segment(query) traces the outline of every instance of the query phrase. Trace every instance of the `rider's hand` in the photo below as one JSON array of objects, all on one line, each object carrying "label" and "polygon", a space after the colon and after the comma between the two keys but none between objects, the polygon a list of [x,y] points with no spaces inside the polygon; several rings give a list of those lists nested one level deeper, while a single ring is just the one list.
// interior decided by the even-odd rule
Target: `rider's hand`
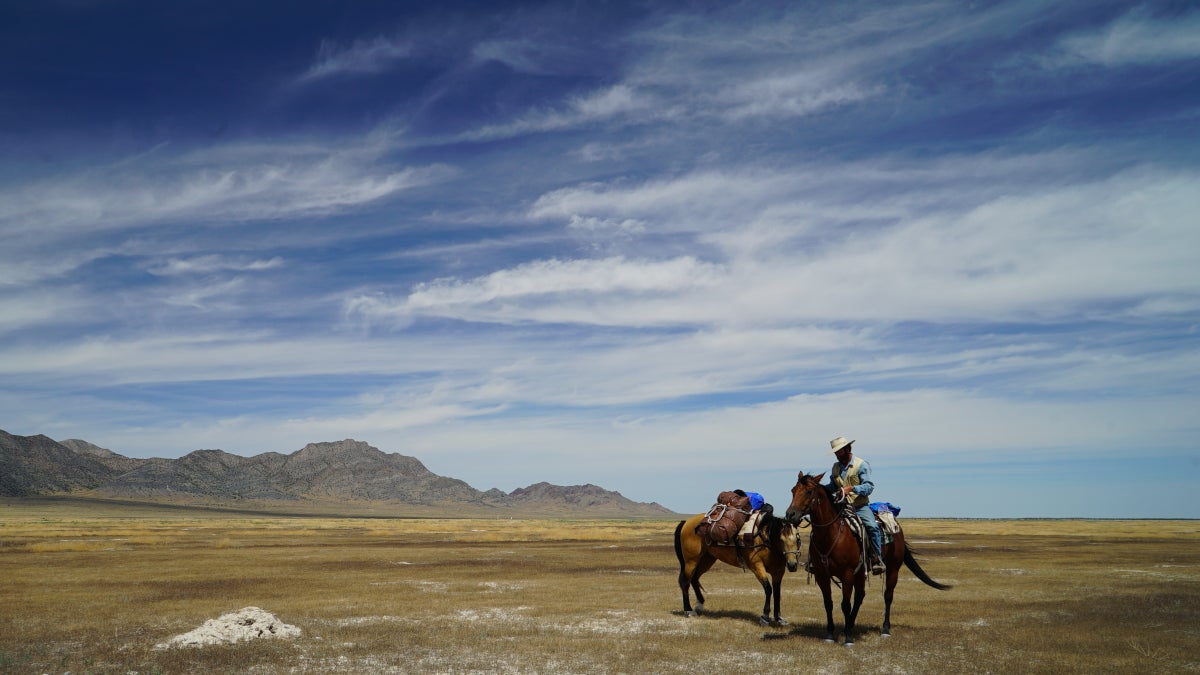
[{"label": "rider's hand", "polygon": [[853,490],[853,486],[843,486],[841,489],[844,496],[849,496]]}]

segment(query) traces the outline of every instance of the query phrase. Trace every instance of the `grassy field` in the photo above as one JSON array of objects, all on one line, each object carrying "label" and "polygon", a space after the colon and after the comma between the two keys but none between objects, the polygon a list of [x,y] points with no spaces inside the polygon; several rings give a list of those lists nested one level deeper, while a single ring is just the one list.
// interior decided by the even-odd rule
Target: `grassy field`
[{"label": "grassy field", "polygon": [[[882,584],[873,579],[861,614],[858,643],[852,648],[823,643],[824,615],[818,590],[802,572],[785,577],[783,610],[790,627],[760,628],[761,591],[752,575],[722,564],[704,576],[708,613],[695,619],[682,616],[672,541],[674,521],[421,519],[284,517],[68,503],[56,504],[0,501],[0,673],[89,672],[631,673],[805,671],[823,673],[1001,673],[1192,672],[1200,670],[1200,521],[1025,521],[903,520],[908,537],[931,576],[955,588],[937,592],[903,571],[893,607],[893,638],[879,636]],[[304,631],[297,640],[256,640],[236,645],[156,650],[154,646],[222,614],[248,606],[259,606]]]}]

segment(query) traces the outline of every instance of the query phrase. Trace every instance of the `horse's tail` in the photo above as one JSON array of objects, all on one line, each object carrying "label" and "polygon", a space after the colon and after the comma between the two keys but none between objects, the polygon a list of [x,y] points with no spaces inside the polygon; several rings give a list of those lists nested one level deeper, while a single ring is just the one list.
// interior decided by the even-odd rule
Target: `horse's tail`
[{"label": "horse's tail", "polygon": [[686,586],[694,582],[697,587],[703,588],[699,582],[685,576],[686,564],[682,547],[682,531],[686,521],[682,519],[675,528],[674,537],[674,548],[680,566],[679,577],[679,585],[686,590]]},{"label": "horse's tail", "polygon": [[904,548],[904,563],[915,576],[927,585],[939,590],[947,590],[953,587],[950,585],[942,584],[932,579],[920,566],[917,562],[914,556],[913,551],[905,541]]},{"label": "horse's tail", "polygon": [[680,520],[675,529],[674,536],[674,547],[676,556],[680,566],[680,573],[683,574],[684,564],[685,564],[683,555],[681,537],[681,531],[686,521]]}]

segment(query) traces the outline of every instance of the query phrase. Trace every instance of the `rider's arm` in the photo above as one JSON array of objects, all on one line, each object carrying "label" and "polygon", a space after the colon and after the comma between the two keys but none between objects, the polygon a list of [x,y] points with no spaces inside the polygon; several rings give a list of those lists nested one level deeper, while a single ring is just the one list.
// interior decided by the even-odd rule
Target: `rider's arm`
[{"label": "rider's arm", "polygon": [[854,493],[865,497],[871,495],[874,489],[874,485],[871,479],[869,464],[864,460],[859,467],[858,474],[860,484],[853,488]]}]

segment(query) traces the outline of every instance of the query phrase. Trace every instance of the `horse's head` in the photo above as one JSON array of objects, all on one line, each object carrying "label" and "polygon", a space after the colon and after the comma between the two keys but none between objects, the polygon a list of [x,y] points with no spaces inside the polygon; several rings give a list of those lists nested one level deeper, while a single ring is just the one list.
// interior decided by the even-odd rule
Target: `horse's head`
[{"label": "horse's head", "polygon": [[801,560],[800,556],[801,552],[801,535],[800,528],[787,521],[783,521],[780,531],[779,545],[781,546],[781,551],[784,555],[787,569],[790,573],[798,570]]},{"label": "horse's head", "polygon": [[813,502],[817,497],[818,493],[823,489],[820,482],[825,473],[811,476],[802,471],[798,475],[797,483],[791,488],[792,500],[786,512],[786,519],[794,525],[798,525],[803,517],[808,514]]}]

